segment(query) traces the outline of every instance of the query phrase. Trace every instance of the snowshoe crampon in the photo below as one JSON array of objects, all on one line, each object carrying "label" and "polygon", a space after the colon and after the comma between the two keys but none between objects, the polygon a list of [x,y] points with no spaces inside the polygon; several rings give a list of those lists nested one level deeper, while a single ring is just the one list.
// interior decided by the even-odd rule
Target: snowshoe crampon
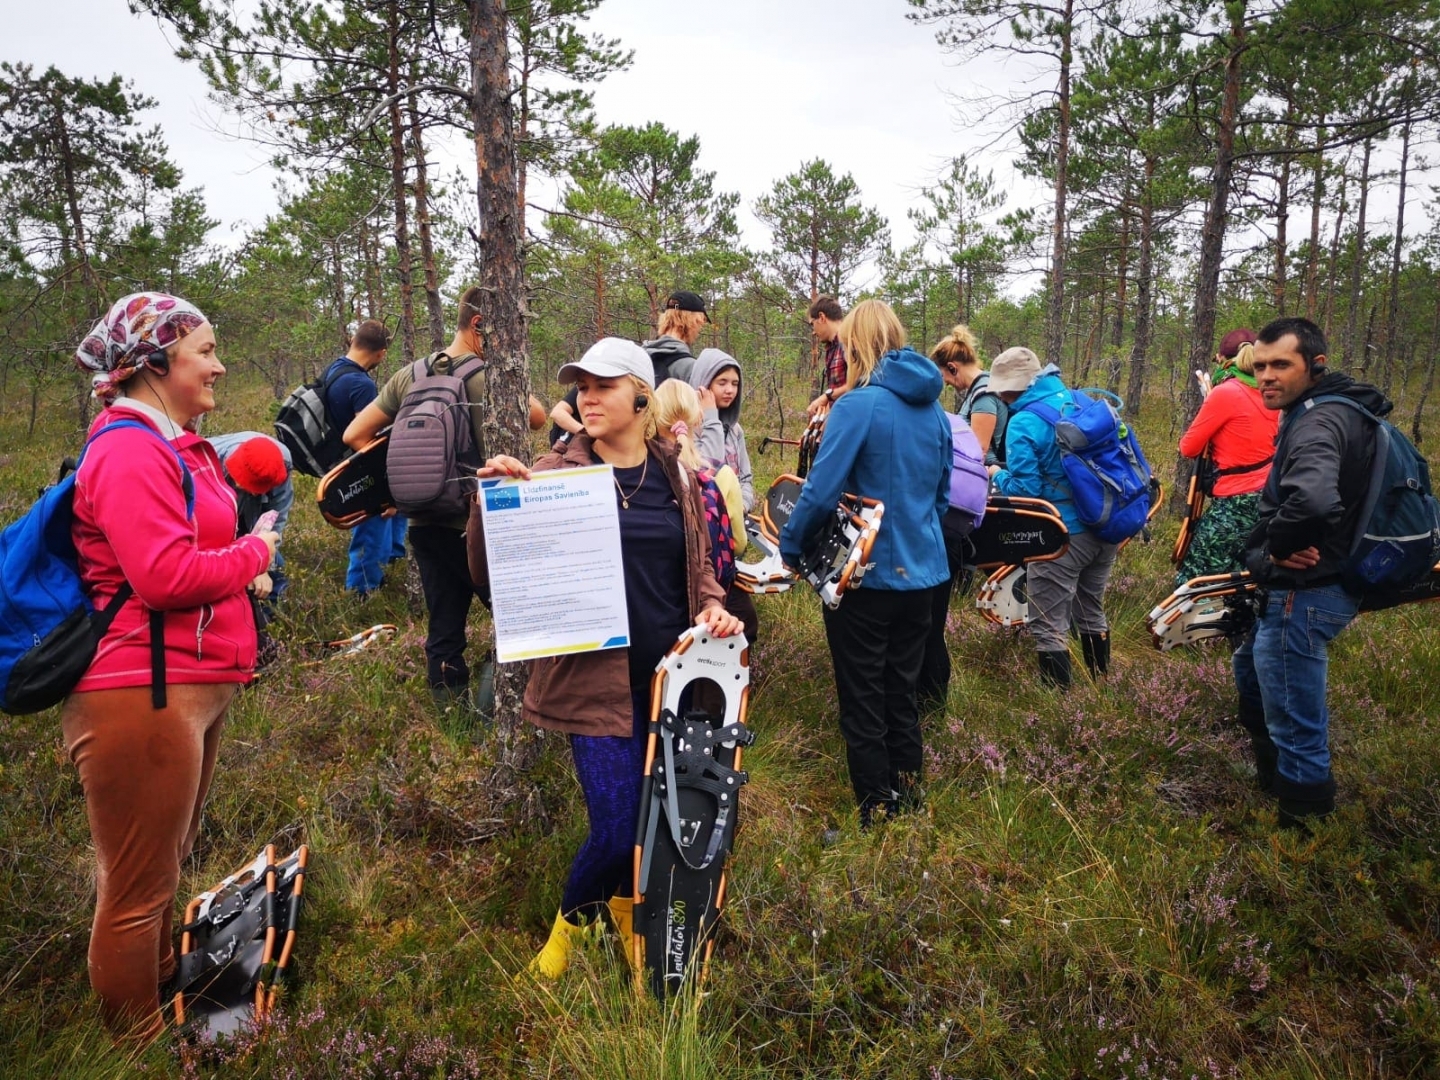
[{"label": "snowshoe crampon", "polygon": [[662,1000],[688,986],[700,987],[714,943],[713,937],[726,897],[726,863],[736,830],[739,792],[749,777],[740,768],[743,750],[754,738],[744,725],[748,696],[748,646],[743,634],[718,639],[699,626],[688,630],[658,665],[652,684],[651,713],[634,862],[634,934],[631,959],[638,983]]},{"label": "snowshoe crampon", "polygon": [[350,529],[363,520],[381,515],[394,507],[386,473],[388,436],[382,433],[360,450],[339,463],[321,479],[317,489],[317,501],[320,512],[327,522],[339,528]]},{"label": "snowshoe crampon", "polygon": [[308,847],[303,845],[277,863],[273,845],[269,845],[249,864],[192,900],[186,909],[172,1005],[175,1024],[185,1033],[203,1040],[236,1033],[267,1018],[276,1004],[277,993],[291,971],[308,859]]}]

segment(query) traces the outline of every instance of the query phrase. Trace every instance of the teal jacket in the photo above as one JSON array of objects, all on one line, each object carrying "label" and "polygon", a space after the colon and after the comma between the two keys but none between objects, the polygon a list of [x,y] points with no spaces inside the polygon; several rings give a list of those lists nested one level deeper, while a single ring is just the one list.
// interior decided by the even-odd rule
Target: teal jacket
[{"label": "teal jacket", "polygon": [[1054,364],[1048,365],[1019,399],[1010,405],[1005,437],[1005,453],[1006,467],[992,478],[994,489],[1001,495],[1041,498],[1054,504],[1070,533],[1074,535],[1085,531],[1074,504],[1072,490],[1064,472],[1053,426],[1024,406],[1043,401],[1058,410],[1072,399]]},{"label": "teal jacket", "polygon": [[817,456],[781,537],[780,552],[787,565],[795,566],[834,511],[841,494],[847,492],[880,500],[886,509],[862,588],[907,591],[928,588],[948,580],[949,574],[940,520],[948,509],[951,460],[951,429],[938,400],[944,384],[934,363],[907,347],[884,355],[868,383],[841,396],[831,409]]}]

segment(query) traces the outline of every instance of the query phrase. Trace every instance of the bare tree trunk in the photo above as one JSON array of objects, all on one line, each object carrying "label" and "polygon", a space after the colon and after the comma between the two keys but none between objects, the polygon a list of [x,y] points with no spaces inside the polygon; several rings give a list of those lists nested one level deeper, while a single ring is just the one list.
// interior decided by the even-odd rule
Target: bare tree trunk
[{"label": "bare tree trunk", "polygon": [[398,91],[399,85],[399,21],[398,0],[391,0],[387,7],[389,64],[387,75],[388,92],[392,98],[389,110],[390,130],[391,172],[395,216],[394,239],[401,304],[400,335],[404,360],[408,362],[416,358],[411,252],[408,225],[404,135]]},{"label": "bare tree trunk", "polygon": [[1147,157],[1145,165],[1145,184],[1141,207],[1139,263],[1137,273],[1136,317],[1135,334],[1131,355],[1131,365],[1125,400],[1131,416],[1138,419],[1142,408],[1144,384],[1150,346],[1152,318],[1153,234],[1154,211],[1153,206],[1153,181],[1156,164],[1154,157]]},{"label": "bare tree trunk", "polygon": [[[1350,272],[1347,319],[1344,346],[1344,361],[1347,367],[1356,367],[1356,340],[1359,323],[1362,267],[1365,256],[1366,237],[1365,233],[1369,182],[1369,168],[1373,143],[1367,139],[1364,144],[1357,215],[1355,243]],[[1361,356],[1357,370],[1364,375],[1368,364],[1368,356]]]},{"label": "bare tree trunk", "polygon": [[1406,117],[1402,130],[1402,150],[1398,177],[1399,191],[1397,203],[1397,212],[1390,278],[1390,292],[1385,331],[1385,346],[1382,381],[1384,389],[1388,394],[1392,376],[1392,368],[1398,353],[1398,314],[1402,257],[1404,238],[1404,224],[1409,154],[1412,129],[1410,110],[1407,106]]},{"label": "bare tree trunk", "polygon": [[1118,359],[1123,343],[1128,285],[1130,232],[1131,220],[1127,207],[1122,203],[1120,243],[1117,267],[1116,292],[1116,304],[1112,328],[1111,339],[1114,355]]},{"label": "bare tree trunk", "polygon": [[[422,127],[416,94],[412,93],[407,100],[415,164],[414,196],[423,270],[431,351],[440,351],[447,344],[434,248],[428,194],[428,174]],[[418,78],[412,69],[411,77],[412,85]]]},{"label": "bare tree trunk", "polygon": [[1334,309],[1341,235],[1347,205],[1346,194],[1349,173],[1342,171],[1339,201],[1327,262],[1325,299],[1321,311],[1320,325],[1323,327],[1329,324]]},{"label": "bare tree trunk", "polygon": [[1430,358],[1427,367],[1426,378],[1417,402],[1412,422],[1411,437],[1417,447],[1422,443],[1421,421],[1426,402],[1433,389],[1436,377],[1437,361],[1440,357],[1440,293],[1437,293],[1429,343]]},{"label": "bare tree trunk", "polygon": [[331,253],[332,295],[335,304],[337,337],[340,356],[348,351],[350,343],[348,329],[349,317],[346,301],[346,285],[339,237],[330,240]]},{"label": "bare tree trunk", "polygon": [[[1277,316],[1284,317],[1287,313],[1288,237],[1288,225],[1290,186],[1290,178],[1292,155],[1288,151],[1282,155],[1277,195],[1275,223],[1275,259],[1272,289],[1273,301]],[[1290,125],[1286,139],[1286,151],[1293,150],[1295,139],[1295,128]],[[1294,102],[1289,101],[1286,108],[1286,121],[1293,119]]]},{"label": "bare tree trunk", "polygon": [[[528,441],[528,330],[508,59],[507,22],[504,0],[471,0],[470,55],[472,75],[472,109],[477,167],[477,196],[483,297],[481,333],[488,374],[483,429],[485,453],[524,456]],[[505,763],[518,770],[534,762],[540,745],[534,731],[520,716],[527,671],[522,665],[502,665],[496,677],[497,721],[503,742]]]},{"label": "bare tree trunk", "polygon": [[1310,242],[1305,273],[1305,310],[1307,319],[1315,320],[1318,303],[1318,279],[1321,212],[1324,186],[1324,175],[1325,119],[1323,116],[1317,130],[1317,142],[1311,204]]},{"label": "bare tree trunk", "polygon": [[1064,294],[1067,220],[1066,216],[1068,173],[1068,156],[1071,118],[1070,81],[1072,56],[1073,0],[1064,0],[1063,20],[1061,27],[1061,50],[1058,89],[1058,121],[1055,150],[1054,215],[1052,239],[1052,258],[1045,346],[1047,360],[1058,363],[1062,356],[1064,329]]},{"label": "bare tree trunk", "polygon": [[[1206,370],[1212,358],[1219,284],[1230,187],[1234,168],[1234,146],[1241,86],[1241,59],[1246,48],[1245,6],[1243,2],[1226,7],[1230,17],[1230,49],[1225,66],[1222,103],[1215,143],[1215,163],[1210,184],[1211,197],[1202,228],[1192,330],[1187,363],[1183,376],[1184,391],[1182,395],[1184,422],[1186,428],[1198,411],[1202,399],[1196,381],[1189,375],[1192,369]],[[1194,463],[1177,453],[1176,480],[1172,490],[1172,506],[1178,511],[1183,507]]]}]

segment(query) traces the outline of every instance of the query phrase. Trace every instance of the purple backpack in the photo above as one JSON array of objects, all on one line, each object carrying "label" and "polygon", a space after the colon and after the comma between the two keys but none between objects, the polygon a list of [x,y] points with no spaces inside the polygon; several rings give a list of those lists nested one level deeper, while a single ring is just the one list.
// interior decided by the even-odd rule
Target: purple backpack
[{"label": "purple backpack", "polygon": [[951,428],[952,440],[952,466],[949,484],[949,500],[951,508],[972,516],[974,527],[978,527],[984,516],[989,487],[989,477],[984,462],[984,452],[969,425],[958,415],[946,413]]}]

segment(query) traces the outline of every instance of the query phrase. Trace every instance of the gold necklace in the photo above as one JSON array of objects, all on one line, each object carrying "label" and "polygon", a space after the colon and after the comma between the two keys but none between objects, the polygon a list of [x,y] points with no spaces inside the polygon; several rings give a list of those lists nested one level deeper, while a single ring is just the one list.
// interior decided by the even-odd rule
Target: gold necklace
[{"label": "gold necklace", "polygon": [[617,477],[615,477],[612,471],[612,479],[622,499],[622,508],[629,509],[629,498],[637,494],[643,485],[645,480],[648,469],[648,454],[647,452],[642,469],[641,476],[639,482],[633,490],[627,495],[621,486]]}]

